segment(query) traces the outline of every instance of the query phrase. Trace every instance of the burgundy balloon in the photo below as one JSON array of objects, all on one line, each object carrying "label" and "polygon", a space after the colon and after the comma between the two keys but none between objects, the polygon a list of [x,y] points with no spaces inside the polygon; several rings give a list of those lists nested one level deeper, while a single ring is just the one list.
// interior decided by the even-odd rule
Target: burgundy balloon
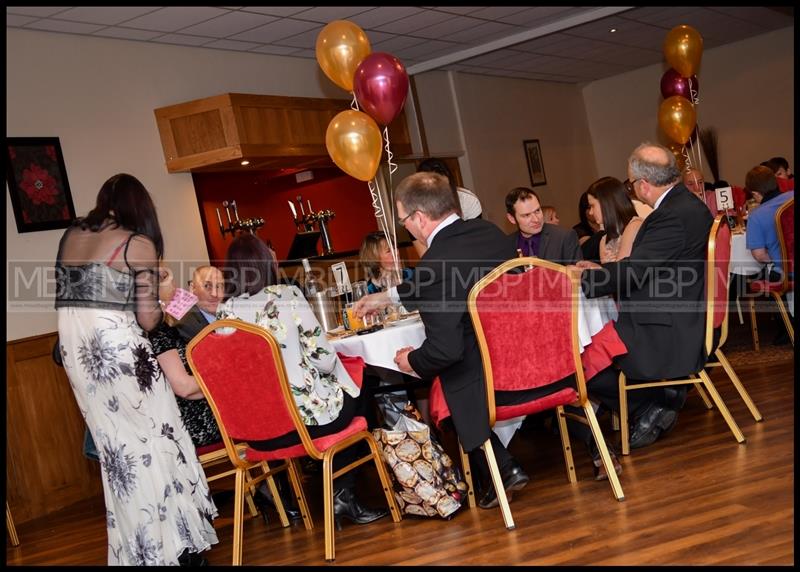
[{"label": "burgundy balloon", "polygon": [[689,79],[681,76],[675,69],[670,68],[662,77],[661,82],[661,89],[662,95],[665,99],[675,95],[679,95],[693,102],[690,91],[689,80],[691,80],[691,88],[697,93],[699,93],[699,84],[696,75],[691,76]]},{"label": "burgundy balloon", "polygon": [[398,58],[390,54],[381,52],[374,52],[362,60],[355,72],[354,85],[354,90],[357,100],[363,111],[372,117],[380,125],[388,125],[401,111],[405,102],[409,86],[409,81],[407,73],[403,65]]}]

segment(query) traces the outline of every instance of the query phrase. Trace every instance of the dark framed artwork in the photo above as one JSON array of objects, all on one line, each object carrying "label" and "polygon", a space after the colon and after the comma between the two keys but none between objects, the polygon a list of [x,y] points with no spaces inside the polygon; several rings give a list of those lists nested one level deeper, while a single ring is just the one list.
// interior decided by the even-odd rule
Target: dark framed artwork
[{"label": "dark framed artwork", "polygon": [[523,142],[531,183],[534,187],[546,184],[546,179],[541,150],[538,138],[533,140],[526,140]]},{"label": "dark framed artwork", "polygon": [[6,169],[8,186],[18,232],[22,233],[65,228],[69,226],[75,218],[75,213],[62,152],[58,137],[31,138],[27,137],[6,137],[7,165]]}]

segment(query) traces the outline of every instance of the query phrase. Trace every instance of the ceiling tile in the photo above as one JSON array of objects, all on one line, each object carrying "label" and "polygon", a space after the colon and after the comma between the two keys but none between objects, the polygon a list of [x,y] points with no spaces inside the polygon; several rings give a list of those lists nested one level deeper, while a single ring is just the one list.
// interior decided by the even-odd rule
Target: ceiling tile
[{"label": "ceiling tile", "polygon": [[416,58],[424,61],[440,55],[447,50],[457,50],[463,48],[460,45],[450,42],[435,40],[417,40],[417,44],[396,51],[394,54],[402,58]]},{"label": "ceiling tile", "polygon": [[496,20],[513,15],[526,10],[525,6],[516,6],[506,7],[503,6],[499,7],[493,7],[481,8],[473,12],[469,13],[470,17],[481,18],[489,20]]},{"label": "ceiling tile", "polygon": [[443,21],[437,24],[423,28],[415,30],[412,35],[422,37],[434,39],[441,38],[449,38],[450,35],[483,24],[483,22],[479,20],[467,17],[454,15]]},{"label": "ceiling tile", "polygon": [[201,23],[196,25],[181,29],[182,33],[194,35],[208,36],[216,38],[225,38],[260,26],[276,20],[275,16],[257,14],[238,11],[234,11],[216,18]]},{"label": "ceiling tile", "polygon": [[168,32],[179,30],[228,13],[230,12],[224,9],[209,7],[167,7],[126,22],[122,26],[143,29],[158,30]]},{"label": "ceiling tile", "polygon": [[324,26],[317,23],[315,28],[299,34],[285,38],[276,41],[276,44],[289,46],[306,49],[315,49],[317,38]]},{"label": "ceiling tile", "polygon": [[500,35],[505,36],[520,32],[522,28],[498,22],[485,22],[472,28],[450,34],[447,38],[450,41],[456,41],[466,43],[473,45],[487,42]]},{"label": "ceiling tile", "polygon": [[57,32],[61,32],[81,34],[90,34],[102,28],[102,25],[92,24],[87,24],[76,22],[71,22],[48,19],[41,19],[27,25],[25,29],[36,29]]},{"label": "ceiling tile", "polygon": [[233,36],[230,39],[268,43],[302,33],[311,29],[315,29],[320,27],[318,23],[308,22],[288,18],[284,18]]},{"label": "ceiling tile", "polygon": [[381,7],[361,13],[350,18],[350,20],[364,29],[373,29],[382,25],[399,20],[408,16],[422,12],[422,9],[418,7],[401,7],[392,6],[388,7]]},{"label": "ceiling tile", "polygon": [[563,7],[533,7],[501,17],[496,18],[501,22],[523,26],[527,26],[554,17],[558,16],[566,12],[571,12],[574,8],[561,6]]},{"label": "ceiling tile", "polygon": [[31,16],[27,16],[11,14],[7,14],[6,25],[12,27],[20,27],[25,25],[38,19],[37,17]]},{"label": "ceiling tile", "polygon": [[395,36],[392,38],[372,45],[373,50],[377,51],[393,53],[397,52],[397,51],[410,46],[415,46],[425,41],[418,38],[414,38],[409,36]]},{"label": "ceiling tile", "polygon": [[757,25],[766,29],[776,29],[794,24],[794,18],[765,7],[723,7],[711,6],[706,9],[711,11],[725,14]]},{"label": "ceiling tile", "polygon": [[[461,63],[468,65],[486,65],[512,57],[518,56],[521,52],[517,52],[507,49],[500,49],[461,61]],[[530,54],[524,54],[529,57],[530,57]]]},{"label": "ceiling tile", "polygon": [[112,27],[106,27],[94,33],[93,35],[98,36],[123,39],[147,41],[163,35],[163,32],[156,31],[140,30],[128,28]]},{"label": "ceiling tile", "polygon": [[376,28],[381,31],[402,34],[413,34],[418,30],[431,25],[453,18],[453,14],[431,11],[424,11]]},{"label": "ceiling tile", "polygon": [[260,45],[256,43],[236,41],[235,40],[221,39],[222,40],[217,40],[204,45],[203,47],[221,49],[240,51],[249,51]]},{"label": "ceiling tile", "polygon": [[316,59],[316,54],[315,50],[302,49],[290,55],[294,57],[301,57],[307,59]]},{"label": "ceiling tile", "polygon": [[253,52],[277,55],[287,55],[296,53],[300,50],[294,47],[285,46],[269,45],[265,45],[258,47],[251,50]]},{"label": "ceiling tile", "polygon": [[320,23],[326,24],[334,20],[340,20],[351,19],[351,17],[369,10],[373,8],[368,6],[346,7],[324,6],[311,8],[302,12],[293,14],[293,17],[303,20],[308,20]]},{"label": "ceiling tile", "polygon": [[166,34],[153,40],[160,43],[176,44],[191,46],[200,46],[206,43],[213,41],[211,38],[176,34]]},{"label": "ceiling tile", "polygon": [[9,6],[7,9],[7,14],[14,14],[31,16],[36,17],[46,17],[54,15],[69,9],[69,7],[41,7],[19,6]]},{"label": "ceiling tile", "polygon": [[478,10],[482,8],[480,7],[469,6],[463,7],[444,6],[440,7],[426,7],[426,8],[462,15],[469,14]]},{"label": "ceiling tile", "polygon": [[264,6],[260,7],[244,7],[240,9],[243,11],[254,12],[264,14],[272,15],[280,17],[287,17],[309,9],[310,7],[283,7]]},{"label": "ceiling tile", "polygon": [[97,7],[74,7],[58,14],[57,17],[59,19],[89,23],[111,25],[118,24],[154,11],[158,9],[157,7]]}]

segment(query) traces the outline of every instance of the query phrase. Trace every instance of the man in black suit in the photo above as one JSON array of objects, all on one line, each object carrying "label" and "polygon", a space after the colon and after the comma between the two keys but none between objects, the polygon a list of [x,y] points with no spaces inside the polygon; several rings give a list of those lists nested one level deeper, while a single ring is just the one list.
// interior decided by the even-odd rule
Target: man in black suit
[{"label": "man in black suit", "polygon": [[210,323],[216,320],[216,311],[225,294],[225,285],[223,273],[215,266],[201,266],[196,269],[190,282],[190,291],[197,296],[198,302],[174,325],[180,335],[187,343],[205,327]]},{"label": "man in black suit", "polygon": [[513,249],[522,251],[523,256],[534,256],[560,264],[573,264],[582,259],[577,235],[573,229],[565,229],[556,225],[544,222],[544,216],[537,193],[533,190],[526,187],[516,187],[509,192],[505,199],[508,220],[518,227],[518,231],[509,235],[509,239],[513,245]]},{"label": "man in black suit", "polygon": [[[699,371],[707,361],[704,343],[705,311],[705,271],[708,238],[713,219],[708,209],[680,181],[680,173],[674,156],[666,147],[645,143],[635,149],[628,161],[628,177],[639,199],[654,209],[642,225],[634,241],[630,257],[601,265],[585,261],[579,263],[583,292],[588,298],[616,294],[620,303],[616,329],[629,351],[616,362],[631,382],[685,377]],[[676,388],[655,388],[639,389],[628,393],[628,405],[633,417],[630,447],[642,447],[650,444],[673,427],[685,399],[687,385]],[[615,411],[619,408],[616,374],[599,376],[588,385],[589,393]]]},{"label": "man in black suit", "polygon": [[[415,373],[425,379],[440,377],[445,398],[459,439],[465,451],[473,451],[490,438],[506,491],[519,490],[527,484],[529,477],[489,427],[487,409],[485,381],[479,347],[466,305],[467,295],[477,281],[501,263],[514,257],[514,251],[504,233],[492,223],[481,219],[461,220],[447,178],[436,173],[420,172],[403,179],[396,191],[397,210],[400,224],[428,247],[415,269],[414,277],[389,290],[364,297],[357,304],[355,310],[359,315],[385,307],[393,302],[402,304],[409,310],[419,310],[426,332],[426,341],[418,348],[401,348],[394,359],[401,371]],[[478,504],[484,509],[498,505],[493,486],[488,486]],[[476,452],[473,459],[480,464],[483,455]]]}]

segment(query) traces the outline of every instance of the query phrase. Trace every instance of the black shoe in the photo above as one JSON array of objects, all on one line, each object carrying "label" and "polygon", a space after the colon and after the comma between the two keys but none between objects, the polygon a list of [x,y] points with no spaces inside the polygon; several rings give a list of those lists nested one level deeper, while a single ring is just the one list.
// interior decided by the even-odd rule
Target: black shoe
[{"label": "black shoe", "polygon": [[[501,476],[508,500],[510,501],[513,491],[522,490],[528,483],[530,479],[516,460],[512,460],[501,472]],[[493,484],[490,482],[487,490],[478,502],[479,507],[485,509],[493,508],[499,505],[499,501]]]},{"label": "black shoe", "polygon": [[[256,504],[263,515],[266,522],[268,522],[266,510],[267,507],[275,508],[275,504],[269,488],[265,482],[262,482],[257,489],[253,499]],[[284,492],[284,489],[279,482],[276,483],[287,518],[291,521],[302,520],[302,514],[295,504],[294,499]]]},{"label": "black shoe", "polygon": [[646,407],[644,412],[635,419],[633,425],[630,435],[629,446],[632,448],[641,448],[649,445],[655,442],[661,435],[664,431],[669,432],[674,426],[677,419],[677,411],[652,403]]},{"label": "black shoe", "polygon": [[345,518],[357,524],[367,524],[389,515],[389,509],[375,509],[366,507],[360,504],[356,498],[354,488],[343,488],[341,489],[335,489],[333,500],[333,507],[335,523],[338,530],[341,530],[341,519]]},{"label": "black shoe", "polygon": [[687,384],[682,386],[668,387],[663,388],[665,396],[665,406],[670,409],[677,411],[680,411],[684,406],[687,398],[688,388]]},{"label": "black shoe", "polygon": [[209,566],[209,562],[202,554],[194,552],[190,552],[186,548],[178,557],[178,561],[180,566]]}]

